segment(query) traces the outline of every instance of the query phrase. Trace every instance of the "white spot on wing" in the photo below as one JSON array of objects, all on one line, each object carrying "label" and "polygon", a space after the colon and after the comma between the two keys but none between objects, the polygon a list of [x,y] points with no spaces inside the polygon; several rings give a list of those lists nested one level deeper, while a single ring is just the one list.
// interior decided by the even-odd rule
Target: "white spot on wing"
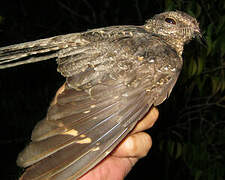
[{"label": "white spot on wing", "polygon": [[125,93],[121,95],[124,97],[128,97],[128,95],[129,94]]},{"label": "white spot on wing", "polygon": [[150,61],[150,63],[154,63],[155,60],[154,59],[150,59],[149,63]]},{"label": "white spot on wing", "polygon": [[138,60],[141,61],[145,58],[142,56],[138,56]]},{"label": "white spot on wing", "polygon": [[98,146],[93,148],[92,147],[92,151],[95,151],[100,150],[100,147]]},{"label": "white spot on wing", "polygon": [[68,135],[77,136],[78,135],[78,131],[77,131],[73,129],[72,130],[65,132],[62,134]]},{"label": "white spot on wing", "polygon": [[87,144],[92,142],[91,138],[87,137],[89,138],[87,138],[80,140],[76,141],[76,143],[83,144]]},{"label": "white spot on wing", "polygon": [[176,68],[174,68],[170,70],[173,72],[176,71]]},{"label": "white spot on wing", "polygon": [[114,99],[118,99],[119,97],[120,96],[115,96]]},{"label": "white spot on wing", "polygon": [[105,155],[108,155],[110,152],[111,151],[105,151]]},{"label": "white spot on wing", "polygon": [[81,134],[80,137],[83,138],[87,136],[85,134]]},{"label": "white spot on wing", "polygon": [[90,106],[91,108],[95,108],[97,106],[95,104]]}]

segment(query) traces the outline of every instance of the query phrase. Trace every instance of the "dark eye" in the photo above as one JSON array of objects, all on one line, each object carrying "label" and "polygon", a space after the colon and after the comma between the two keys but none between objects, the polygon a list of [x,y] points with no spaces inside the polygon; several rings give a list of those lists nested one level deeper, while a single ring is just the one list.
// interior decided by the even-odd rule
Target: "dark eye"
[{"label": "dark eye", "polygon": [[175,26],[176,23],[174,19],[170,18],[166,18],[165,20],[167,23],[174,24]]}]

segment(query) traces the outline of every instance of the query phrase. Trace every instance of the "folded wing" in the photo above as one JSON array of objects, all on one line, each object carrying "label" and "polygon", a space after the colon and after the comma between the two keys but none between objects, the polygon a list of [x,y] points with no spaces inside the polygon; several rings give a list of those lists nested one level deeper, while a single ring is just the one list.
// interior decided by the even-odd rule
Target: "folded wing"
[{"label": "folded wing", "polygon": [[[157,36],[146,32],[143,27],[125,26],[123,27],[112,27],[88,31],[83,33],[60,36],[32,42],[0,48],[0,68],[4,68],[17,65],[45,59],[51,57],[57,57],[58,70],[66,79],[65,87],[60,94],[56,97],[55,101],[49,108],[46,118],[38,123],[34,129],[32,135],[32,142],[19,155],[17,162],[18,165],[24,167],[32,166],[25,171],[21,178],[23,180],[40,179],[76,179],[93,167],[114,149],[125,136],[132,130],[135,125],[146,113],[152,105],[157,105],[163,102],[169,95],[176,81],[182,66],[181,60],[177,53]],[[22,61],[14,62],[22,57]],[[37,57],[32,57],[36,55],[40,55]]]}]

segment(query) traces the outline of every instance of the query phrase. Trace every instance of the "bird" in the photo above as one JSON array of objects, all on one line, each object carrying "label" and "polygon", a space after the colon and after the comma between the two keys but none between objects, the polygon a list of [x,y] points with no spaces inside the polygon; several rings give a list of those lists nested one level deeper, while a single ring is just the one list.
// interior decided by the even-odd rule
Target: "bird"
[{"label": "bird", "polygon": [[182,55],[184,45],[196,37],[201,37],[199,24],[195,18],[182,11],[167,11],[155,15],[143,25],[139,26],[132,25],[112,26],[52,37],[18,44],[0,48],[0,69],[51,59],[56,59],[58,65],[57,70],[66,80],[51,104],[44,119],[37,123],[32,132],[31,141],[18,156],[17,165],[25,168],[31,166],[27,168],[21,178],[22,180],[65,179],[77,179],[94,167],[110,153],[147,113],[151,107],[160,105],[164,100],[168,98],[175,84],[182,69],[183,62]]}]

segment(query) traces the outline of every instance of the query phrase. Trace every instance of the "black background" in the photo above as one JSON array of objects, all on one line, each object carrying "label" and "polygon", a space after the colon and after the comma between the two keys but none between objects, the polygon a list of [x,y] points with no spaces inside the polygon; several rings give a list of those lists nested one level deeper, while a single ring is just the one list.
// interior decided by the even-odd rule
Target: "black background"
[{"label": "black background", "polygon": [[[0,2],[0,14],[4,19],[0,25],[0,46],[2,46],[29,41],[61,34],[84,31],[89,29],[113,25],[121,25],[130,24],[139,25],[144,23],[146,19],[151,18],[154,14],[159,13],[164,11],[164,1],[132,0],[97,0],[93,1],[89,0],[48,0],[42,1],[22,0],[14,1],[8,0]],[[35,124],[45,116],[48,107],[58,88],[63,84],[64,80],[56,70],[57,65],[53,59],[49,61],[26,65],[0,71],[0,142],[2,154],[0,179],[17,179],[23,170],[16,166],[16,158],[19,153],[29,141],[31,132]],[[166,179],[164,173],[166,168],[163,154],[158,152],[155,145],[154,138],[157,134],[158,128],[166,125],[165,119],[169,120],[172,117],[160,111],[160,116],[159,120],[153,128],[148,131],[151,135],[153,139],[153,146],[147,157],[139,161],[127,177],[129,179],[145,179]]]}]

